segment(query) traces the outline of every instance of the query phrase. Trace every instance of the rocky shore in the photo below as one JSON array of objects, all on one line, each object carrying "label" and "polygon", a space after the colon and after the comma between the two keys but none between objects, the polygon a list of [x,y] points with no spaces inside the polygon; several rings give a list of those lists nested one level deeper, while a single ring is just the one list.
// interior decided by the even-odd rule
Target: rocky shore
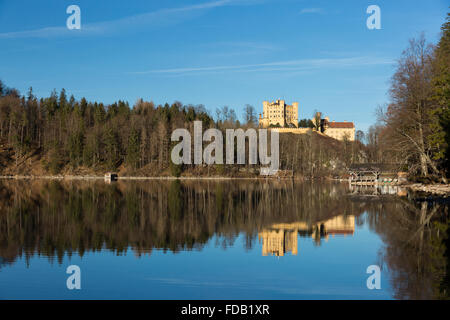
[{"label": "rocky shore", "polygon": [[426,184],[414,183],[416,184],[403,185],[403,187],[405,187],[415,192],[421,192],[434,195],[445,197],[450,197],[450,184]]}]

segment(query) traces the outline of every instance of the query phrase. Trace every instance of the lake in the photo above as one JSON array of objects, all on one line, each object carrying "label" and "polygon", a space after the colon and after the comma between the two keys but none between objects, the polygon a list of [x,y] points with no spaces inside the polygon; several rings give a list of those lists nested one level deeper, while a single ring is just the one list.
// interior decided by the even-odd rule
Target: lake
[{"label": "lake", "polygon": [[[101,180],[0,180],[0,299],[441,299],[449,297],[449,242],[448,205],[434,202],[412,202],[407,199],[405,191],[394,188],[352,187],[345,183],[321,183],[267,180],[158,180],[105,182]],[[67,268],[72,265],[78,266],[80,289],[69,290]],[[378,277],[380,288],[369,289],[367,281],[373,275]],[[380,273],[366,272],[369,266],[380,267]]]}]

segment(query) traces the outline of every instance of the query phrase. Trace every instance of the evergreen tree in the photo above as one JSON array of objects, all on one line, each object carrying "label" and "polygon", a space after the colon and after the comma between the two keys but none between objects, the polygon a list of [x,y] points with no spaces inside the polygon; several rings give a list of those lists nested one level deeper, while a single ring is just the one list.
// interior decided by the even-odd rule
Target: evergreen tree
[{"label": "evergreen tree", "polygon": [[104,139],[103,137],[105,148],[105,161],[108,168],[114,170],[119,166],[120,158],[120,146],[118,134],[116,130],[112,126],[108,126],[104,133]]},{"label": "evergreen tree", "polygon": [[434,147],[434,159],[441,160],[441,158],[448,177],[450,174],[450,94],[450,13],[447,13],[447,20],[442,27],[442,35],[435,51],[434,69],[433,88],[433,100],[436,105],[431,111],[435,117],[432,124],[434,131],[430,138],[431,143]]},{"label": "evergreen tree", "polygon": [[127,153],[127,157],[126,159],[129,166],[135,169],[138,168],[140,160],[140,133],[134,128],[133,127],[129,136],[128,140]]},{"label": "evergreen tree", "polygon": [[81,165],[83,158],[84,136],[83,132],[81,130],[74,133],[70,136],[68,147],[69,153],[69,160],[73,166],[77,167],[77,166]]}]

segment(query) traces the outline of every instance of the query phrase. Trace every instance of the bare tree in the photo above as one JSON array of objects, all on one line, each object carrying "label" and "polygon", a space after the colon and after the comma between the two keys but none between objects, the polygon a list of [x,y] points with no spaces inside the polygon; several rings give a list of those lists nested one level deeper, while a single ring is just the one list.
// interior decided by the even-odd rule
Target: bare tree
[{"label": "bare tree", "polygon": [[244,118],[247,125],[252,126],[252,127],[256,125],[257,121],[257,118],[255,109],[252,105],[246,104],[245,108],[244,109]]},{"label": "bare tree", "polygon": [[365,136],[364,132],[360,130],[356,131],[356,140],[362,143],[364,142]]},{"label": "bare tree", "polygon": [[391,102],[386,109],[379,111],[379,119],[386,127],[385,137],[390,141],[393,151],[400,153],[403,158],[407,159],[413,170],[419,171],[421,175],[426,177],[429,173],[429,168],[434,174],[439,174],[437,167],[431,156],[431,147],[427,137],[432,133],[431,118],[431,110],[433,106],[431,101],[432,91],[432,86],[431,82],[433,75],[432,69],[433,47],[426,43],[423,35],[418,39],[410,40],[409,46],[403,53],[398,63],[397,69],[392,78],[390,92]]},{"label": "bare tree", "polygon": [[313,121],[314,129],[317,131],[321,131],[321,112],[314,110],[313,114],[313,118],[312,123]]}]

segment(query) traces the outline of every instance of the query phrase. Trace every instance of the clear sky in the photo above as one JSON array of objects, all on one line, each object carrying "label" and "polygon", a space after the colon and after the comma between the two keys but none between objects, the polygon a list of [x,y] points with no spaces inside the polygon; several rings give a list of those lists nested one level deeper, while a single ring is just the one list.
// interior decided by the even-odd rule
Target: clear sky
[{"label": "clear sky", "polygon": [[[49,95],[52,89],[64,88],[78,99],[84,96],[88,99],[110,103],[120,99],[133,103],[139,98],[160,103],[179,101],[185,104],[203,104],[210,110],[226,105],[235,109],[240,118],[245,104],[252,104],[258,112],[262,112],[262,100],[282,99],[299,102],[299,119],[311,117],[315,108],[336,121],[355,121],[357,129],[366,130],[375,120],[374,109],[388,100],[387,91],[395,63],[410,38],[419,36],[422,31],[430,42],[436,42],[450,5],[448,0],[415,1],[409,0],[344,0],[340,1],[304,0],[95,0],[72,0],[8,1],[0,0],[0,80],[24,93],[31,86],[39,97]],[[366,27],[367,7],[374,4],[381,8],[381,30],[370,30]],[[74,3],[81,8],[81,30],[68,30],[66,8]]]}]

